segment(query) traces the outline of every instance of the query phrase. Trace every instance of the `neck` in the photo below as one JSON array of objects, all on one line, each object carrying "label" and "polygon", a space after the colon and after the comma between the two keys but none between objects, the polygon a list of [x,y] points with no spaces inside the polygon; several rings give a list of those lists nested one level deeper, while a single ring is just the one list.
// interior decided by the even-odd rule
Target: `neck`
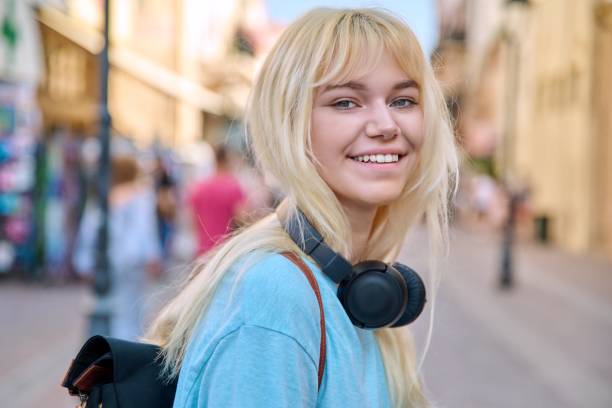
[{"label": "neck", "polygon": [[351,251],[352,255],[350,261],[354,264],[365,258],[365,254],[368,246],[368,240],[376,213],[376,207],[362,207],[346,206],[343,207],[348,219],[350,225],[352,241],[351,244]]}]

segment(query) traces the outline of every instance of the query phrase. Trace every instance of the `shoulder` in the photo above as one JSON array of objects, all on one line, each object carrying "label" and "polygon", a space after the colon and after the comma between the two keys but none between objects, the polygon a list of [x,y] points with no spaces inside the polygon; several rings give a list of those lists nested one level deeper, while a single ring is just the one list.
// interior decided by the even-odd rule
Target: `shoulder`
[{"label": "shoulder", "polygon": [[206,358],[220,340],[231,334],[244,327],[257,328],[247,333],[264,332],[271,335],[291,338],[298,345],[314,360],[318,356],[321,338],[319,306],[315,294],[308,281],[299,268],[281,254],[261,251],[257,251],[235,262],[226,273],[206,313],[206,318],[202,319],[190,342],[191,356],[195,361]]},{"label": "shoulder", "polygon": [[204,181],[201,180],[197,180],[188,185],[186,191],[187,191],[187,195],[188,197],[192,197],[198,194],[202,188]]},{"label": "shoulder", "polygon": [[313,290],[304,274],[299,267],[282,254],[278,253],[263,252],[253,254],[247,258],[238,266],[239,282],[242,297],[250,301],[255,301],[262,306],[268,305],[273,306],[280,306],[284,309],[300,308],[310,312],[313,308],[318,312],[318,304]]},{"label": "shoulder", "polygon": [[238,190],[238,191],[242,190],[242,186],[239,180],[234,174],[230,173],[225,173],[227,174],[222,174],[218,176],[217,181],[218,184],[226,188],[233,190]]},{"label": "shoulder", "polygon": [[145,184],[142,184],[137,187],[136,196],[136,200],[141,206],[150,207],[154,207],[155,200],[156,194],[155,190],[150,186]]},{"label": "shoulder", "polygon": [[140,219],[149,217],[154,212],[156,199],[155,201],[155,192],[146,185],[135,185],[130,198],[126,205],[122,207],[136,218]]},{"label": "shoulder", "polygon": [[236,300],[240,306],[243,323],[274,330],[295,338],[300,343],[314,343],[303,345],[309,349],[316,344],[317,351],[320,334],[320,322],[319,307],[316,296],[306,277],[298,266],[281,254],[277,253],[256,253],[243,261],[236,272],[239,276],[237,287]]}]

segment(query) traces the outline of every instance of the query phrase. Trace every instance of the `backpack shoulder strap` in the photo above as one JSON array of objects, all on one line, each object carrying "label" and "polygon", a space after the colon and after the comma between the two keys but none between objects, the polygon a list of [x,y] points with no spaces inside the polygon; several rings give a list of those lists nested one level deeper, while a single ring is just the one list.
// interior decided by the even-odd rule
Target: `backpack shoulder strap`
[{"label": "backpack shoulder strap", "polygon": [[318,369],[318,388],[320,389],[324,371],[326,356],[326,342],[325,319],[324,311],[319,287],[315,278],[312,272],[299,256],[292,252],[283,252],[282,255],[289,259],[292,262],[301,270],[307,279],[315,294],[319,305],[320,315],[320,324],[321,332],[320,349]]}]

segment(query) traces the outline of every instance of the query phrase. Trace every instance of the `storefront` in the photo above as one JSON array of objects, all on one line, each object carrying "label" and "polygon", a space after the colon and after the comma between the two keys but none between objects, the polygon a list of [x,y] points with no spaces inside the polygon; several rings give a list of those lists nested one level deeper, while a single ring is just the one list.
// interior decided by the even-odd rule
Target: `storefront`
[{"label": "storefront", "polygon": [[36,145],[40,135],[41,123],[40,111],[37,102],[37,87],[43,72],[40,49],[39,33],[29,1],[8,0],[0,3],[0,15],[2,19],[2,31],[0,35],[0,237],[0,277],[15,273],[31,273],[36,251],[35,240],[35,163]]},{"label": "storefront", "polygon": [[36,88],[26,83],[1,81],[0,86],[0,274],[31,271],[36,249],[34,242],[34,214],[35,210],[34,195],[35,149],[39,133],[39,112],[36,101]]}]

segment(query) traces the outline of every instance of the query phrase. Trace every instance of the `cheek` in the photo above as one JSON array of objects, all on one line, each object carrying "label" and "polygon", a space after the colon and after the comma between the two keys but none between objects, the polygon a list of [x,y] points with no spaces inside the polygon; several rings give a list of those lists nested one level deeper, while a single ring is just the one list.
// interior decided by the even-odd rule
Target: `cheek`
[{"label": "cheek", "polygon": [[311,125],[311,144],[314,153],[316,157],[322,149],[324,142],[325,144],[324,131],[325,127],[324,118],[319,117],[322,115],[313,115]]},{"label": "cheek", "polygon": [[419,150],[422,146],[424,141],[425,135],[424,117],[422,112],[415,112],[410,118],[406,118],[402,125],[403,134],[405,135],[410,143],[414,149]]},{"label": "cheek", "polygon": [[333,163],[334,159],[338,160],[342,155],[343,150],[346,146],[343,145],[344,141],[342,127],[338,120],[332,115],[327,114],[324,112],[318,112],[314,111],[312,116],[311,125],[311,137],[313,153],[317,159],[324,165],[329,165]]}]

